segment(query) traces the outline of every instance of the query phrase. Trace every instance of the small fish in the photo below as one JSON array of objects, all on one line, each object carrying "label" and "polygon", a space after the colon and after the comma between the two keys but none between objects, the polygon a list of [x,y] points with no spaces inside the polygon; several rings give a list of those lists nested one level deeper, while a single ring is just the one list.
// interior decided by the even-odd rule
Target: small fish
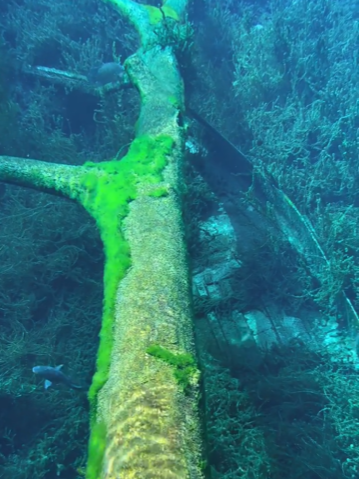
[{"label": "small fish", "polygon": [[71,379],[62,372],[61,369],[63,365],[60,365],[55,367],[47,366],[36,366],[31,369],[36,374],[45,379],[45,383],[44,386],[46,390],[54,383],[61,383],[66,385],[74,389],[83,389],[83,387],[79,385],[74,384]]},{"label": "small fish", "polygon": [[118,62],[108,62],[100,65],[91,69],[87,76],[89,82],[90,82],[97,86],[104,86],[110,83],[114,83],[123,79],[124,73],[124,67]]}]

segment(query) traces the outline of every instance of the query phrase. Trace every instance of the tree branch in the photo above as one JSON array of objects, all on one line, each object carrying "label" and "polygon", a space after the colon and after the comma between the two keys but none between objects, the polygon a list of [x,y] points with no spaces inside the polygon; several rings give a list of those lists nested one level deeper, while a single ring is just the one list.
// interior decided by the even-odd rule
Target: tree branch
[{"label": "tree branch", "polygon": [[184,16],[187,6],[189,0],[169,0],[163,4],[160,8],[148,5],[139,4],[131,0],[105,0],[113,5],[115,9],[123,15],[133,24],[140,36],[142,47],[146,48],[154,46],[158,43],[158,37],[155,30],[164,18],[171,18],[178,21]]},{"label": "tree branch", "polygon": [[[118,477],[204,479],[201,419],[199,412],[200,374],[197,367],[187,258],[180,192],[184,182],[182,175],[186,129],[181,124],[181,113],[184,109],[184,87],[175,56],[172,27],[185,12],[187,0],[170,0],[160,8],[135,3],[131,0],[108,0],[136,27],[141,39],[141,48],[125,62],[127,74],[141,95],[140,115],[136,125],[136,137],[123,159],[79,166],[62,165],[27,159],[0,157],[0,180],[59,194],[78,200],[95,219],[100,232],[105,254],[103,314],[95,372],[89,392],[91,430],[86,479],[107,479]],[[162,354],[151,356],[149,346]]]},{"label": "tree branch", "polygon": [[0,180],[13,184],[33,188],[43,192],[55,194],[73,199],[78,199],[84,189],[81,183],[81,179],[88,168],[80,166],[65,165],[29,159],[6,156],[0,156]]},{"label": "tree branch", "polygon": [[156,43],[156,36],[151,26],[151,22],[150,15],[151,9],[145,7],[145,5],[139,4],[131,0],[106,0],[113,5],[115,9],[123,15],[133,24],[140,36],[142,46],[151,45]]}]

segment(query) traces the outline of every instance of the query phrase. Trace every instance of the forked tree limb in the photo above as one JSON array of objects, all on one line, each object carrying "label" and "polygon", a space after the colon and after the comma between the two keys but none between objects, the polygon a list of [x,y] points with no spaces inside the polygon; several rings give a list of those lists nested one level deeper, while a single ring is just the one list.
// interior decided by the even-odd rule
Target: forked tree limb
[{"label": "forked tree limb", "polygon": [[0,180],[59,194],[79,201],[96,220],[105,249],[104,303],[96,370],[89,393],[91,421],[87,479],[204,479],[203,441],[199,409],[199,377],[194,340],[191,301],[191,289],[181,208],[182,170],[185,159],[184,146],[186,131],[179,118],[184,109],[184,87],[173,49],[158,42],[158,29],[167,28],[166,18],[177,19],[184,17],[187,1],[171,0],[159,8],[140,5],[128,0],[115,0],[110,3],[136,27],[141,39],[141,48],[125,62],[127,73],[141,95],[141,109],[136,128],[136,136],[126,156],[120,160],[73,166],[0,156]]}]

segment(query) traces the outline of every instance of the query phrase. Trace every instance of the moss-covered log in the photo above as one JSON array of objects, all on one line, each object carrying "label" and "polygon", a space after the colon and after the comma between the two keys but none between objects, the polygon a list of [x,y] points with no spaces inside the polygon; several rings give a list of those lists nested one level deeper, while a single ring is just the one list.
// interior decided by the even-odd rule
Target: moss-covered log
[{"label": "moss-covered log", "polygon": [[126,63],[126,71],[141,95],[141,109],[136,135],[127,155],[120,161],[89,163],[79,167],[4,157],[0,161],[0,179],[63,195],[79,201],[96,220],[103,241],[106,259],[104,277],[104,308],[96,372],[89,393],[91,412],[91,432],[87,473],[88,479],[120,478],[125,479],[138,478],[195,479],[203,477],[202,441],[199,412],[199,372],[196,365],[188,268],[181,212],[182,163],[185,132],[180,122],[184,104],[183,85],[172,49],[156,45],[158,36],[154,31],[166,16],[177,19],[185,13],[186,1],[171,1],[161,9],[140,5],[128,0],[117,0],[113,5],[134,24],[140,34],[142,46]]}]

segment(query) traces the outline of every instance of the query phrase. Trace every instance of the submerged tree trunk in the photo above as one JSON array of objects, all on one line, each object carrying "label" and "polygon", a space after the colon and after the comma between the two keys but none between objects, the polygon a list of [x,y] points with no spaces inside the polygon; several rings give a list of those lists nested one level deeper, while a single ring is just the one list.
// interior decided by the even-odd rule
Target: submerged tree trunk
[{"label": "submerged tree trunk", "polygon": [[91,432],[87,473],[88,479],[119,478],[124,479],[137,478],[196,479],[204,476],[199,408],[199,372],[196,365],[187,259],[181,212],[181,197],[184,132],[180,122],[184,104],[183,85],[172,49],[158,44],[159,29],[168,16],[176,20],[184,14],[186,2],[179,0],[167,3],[160,9],[137,4],[128,0],[118,0],[113,4],[136,26],[141,38],[141,48],[126,61],[126,70],[132,82],[140,92],[142,104],[135,138],[127,155],[122,160],[99,163],[87,163],[81,167],[45,163],[34,160],[0,157],[0,180],[59,194],[79,201],[96,220],[105,248],[104,307],[96,371],[89,393],[91,412]]}]

